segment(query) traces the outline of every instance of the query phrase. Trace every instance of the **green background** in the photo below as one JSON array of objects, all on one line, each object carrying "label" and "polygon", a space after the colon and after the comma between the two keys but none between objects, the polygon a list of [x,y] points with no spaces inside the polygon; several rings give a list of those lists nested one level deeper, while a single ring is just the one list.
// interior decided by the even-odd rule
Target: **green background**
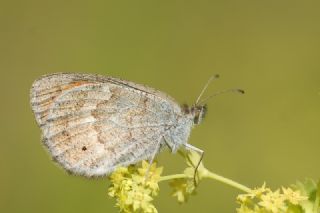
[{"label": "green background", "polygon": [[[34,80],[44,74],[63,71],[96,73],[118,77],[145,84],[168,93],[180,103],[193,103],[207,79],[213,74],[219,73],[222,77],[211,85],[206,94],[228,88],[238,87],[246,90],[246,95],[225,94],[210,100],[207,116],[203,124],[195,128],[191,134],[190,143],[206,151],[204,164],[213,171],[252,187],[261,185],[265,181],[273,188],[288,185],[307,176],[316,179],[320,176],[319,166],[320,132],[320,1],[268,0],[216,0],[186,1],[180,0],[160,1],[148,0],[86,1],[66,0],[46,1],[34,0],[8,1],[0,0],[0,39],[1,105],[0,184],[0,213],[30,212],[117,212],[113,200],[107,197],[108,179],[89,180],[79,177],[70,176],[52,162],[40,142],[40,131],[35,122],[29,103],[29,89]],[[155,202],[159,212],[235,212],[235,199],[239,191],[211,180],[204,180],[199,187],[197,195],[191,198],[187,204],[179,205],[170,195],[170,189],[166,183],[162,183],[160,193]],[[180,173],[184,167],[183,158],[165,151],[158,159],[165,169],[165,174]]]}]

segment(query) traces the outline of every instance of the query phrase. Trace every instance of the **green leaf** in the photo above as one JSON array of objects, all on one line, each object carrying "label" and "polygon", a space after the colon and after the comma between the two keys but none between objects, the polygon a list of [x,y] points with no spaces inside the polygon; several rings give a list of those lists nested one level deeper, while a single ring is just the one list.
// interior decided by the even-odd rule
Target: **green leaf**
[{"label": "green leaf", "polygon": [[303,182],[298,182],[292,187],[294,187],[302,193],[302,195],[309,197],[308,198],[308,200],[301,203],[301,206],[303,210],[303,213],[320,213],[320,180],[317,184],[314,180],[310,179],[307,179]]},{"label": "green leaf", "polygon": [[317,187],[317,185],[315,181],[311,179],[306,179],[306,180],[302,182],[298,181],[291,187],[300,191],[303,196],[307,196],[308,197],[310,201],[314,201],[316,197]]},{"label": "green leaf", "polygon": [[288,208],[286,212],[287,213],[304,213],[303,208],[302,209],[301,205],[294,205],[290,203],[289,202]]},{"label": "green leaf", "polygon": [[314,208],[313,206],[314,212],[318,212],[316,213],[320,212],[320,181],[319,179],[317,186],[316,197],[314,203]]}]

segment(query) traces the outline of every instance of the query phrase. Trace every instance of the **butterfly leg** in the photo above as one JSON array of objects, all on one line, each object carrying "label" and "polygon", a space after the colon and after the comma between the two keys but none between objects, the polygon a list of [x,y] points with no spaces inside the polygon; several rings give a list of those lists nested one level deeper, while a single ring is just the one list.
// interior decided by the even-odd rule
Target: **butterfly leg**
[{"label": "butterfly leg", "polygon": [[148,177],[150,170],[150,169],[155,158],[155,157],[159,151],[161,143],[161,141],[165,138],[161,137],[159,141],[157,143],[153,153],[152,153],[151,157],[149,161],[149,165],[146,172],[145,177],[145,182],[147,182]]},{"label": "butterfly leg", "polygon": [[163,138],[165,143],[171,151],[172,152],[174,152],[174,149],[169,143],[165,136]]},{"label": "butterfly leg", "polygon": [[196,186],[196,177],[198,170],[199,167],[203,159],[204,155],[204,151],[190,144],[187,143],[185,144],[184,145],[187,150],[191,150],[196,152],[200,154],[200,158],[195,168],[194,175],[194,182]]}]

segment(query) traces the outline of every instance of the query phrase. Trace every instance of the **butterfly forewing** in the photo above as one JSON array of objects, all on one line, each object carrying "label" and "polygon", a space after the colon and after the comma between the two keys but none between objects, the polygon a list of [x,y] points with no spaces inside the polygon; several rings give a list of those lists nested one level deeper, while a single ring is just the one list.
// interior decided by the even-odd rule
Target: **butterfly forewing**
[{"label": "butterfly forewing", "polygon": [[89,176],[98,176],[108,174],[118,166],[132,164],[151,156],[155,149],[157,144],[166,133],[167,129],[175,123],[177,114],[181,108],[173,100],[164,94],[153,89],[137,84],[118,79],[86,74],[56,74],[43,77],[34,83],[31,92],[31,104],[37,121],[43,132],[44,143],[48,148],[50,153],[64,168],[73,173]]}]

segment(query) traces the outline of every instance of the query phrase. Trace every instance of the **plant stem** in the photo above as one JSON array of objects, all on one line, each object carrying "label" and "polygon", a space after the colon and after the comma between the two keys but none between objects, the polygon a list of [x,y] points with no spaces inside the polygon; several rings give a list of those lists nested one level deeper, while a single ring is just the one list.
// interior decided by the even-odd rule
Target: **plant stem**
[{"label": "plant stem", "polygon": [[250,193],[252,190],[248,187],[241,184],[232,180],[216,174],[207,170],[206,171],[202,176],[208,178],[213,179],[220,182],[233,187],[243,191],[247,193]]},{"label": "plant stem", "polygon": [[[220,182],[227,185],[231,186],[247,193],[251,193],[251,189],[250,188],[243,185],[230,179],[224,177],[216,174],[207,170],[203,173],[202,177],[205,178],[209,178]],[[188,178],[193,178],[185,174],[175,174],[173,175],[161,176],[159,182],[173,179]]]},{"label": "plant stem", "polygon": [[190,177],[185,174],[175,174],[173,175],[169,175],[160,177],[160,178],[159,182],[168,180],[173,179],[188,178]]}]

